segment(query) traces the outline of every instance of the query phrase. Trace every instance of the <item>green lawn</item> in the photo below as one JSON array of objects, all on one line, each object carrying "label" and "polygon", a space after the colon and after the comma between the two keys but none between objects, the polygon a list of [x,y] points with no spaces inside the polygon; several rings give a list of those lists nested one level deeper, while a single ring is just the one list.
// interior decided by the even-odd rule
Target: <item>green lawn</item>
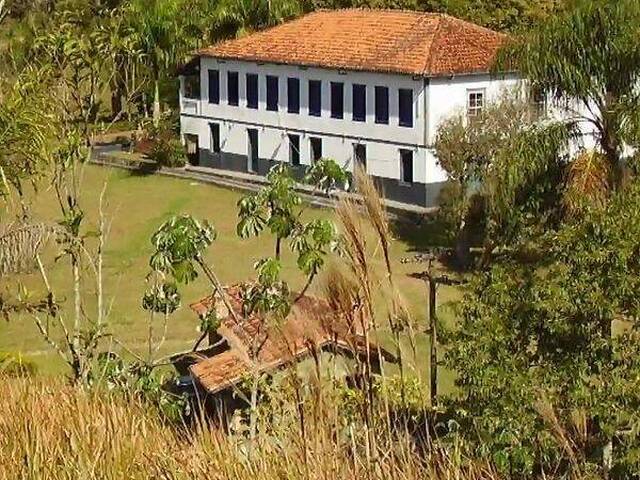
[{"label": "green lawn", "polygon": [[[192,181],[159,176],[141,176],[122,170],[89,165],[85,169],[82,182],[82,200],[89,223],[96,223],[98,198],[103,185],[107,181],[106,214],[110,226],[105,255],[105,284],[110,310],[108,320],[113,336],[135,351],[144,351],[147,332],[147,316],[140,306],[151,248],[150,236],[164,220],[174,214],[187,213],[209,220],[217,229],[219,236],[209,250],[208,257],[224,283],[238,282],[252,277],[254,261],[272,253],[272,242],[267,238],[243,240],[236,236],[236,204],[242,193]],[[0,323],[0,351],[21,352],[35,360],[43,372],[60,372],[64,366],[40,338],[29,316]],[[424,268],[419,264],[400,264],[399,259],[411,255],[415,239],[407,234],[407,241],[394,239],[392,250],[397,276],[396,280],[409,305],[420,330],[425,330],[426,289],[421,281],[410,278],[407,274]],[[164,353],[179,351],[191,346],[196,336],[197,318],[188,308],[187,304],[209,293],[206,281],[198,280],[184,289],[183,307],[171,317],[169,334]],[[38,219],[58,219],[59,215],[53,193],[43,184],[37,194],[30,195],[31,208]],[[59,296],[70,302],[69,270],[63,259],[55,263],[52,255],[48,255],[46,267]],[[297,289],[302,285],[304,278],[297,270],[292,255],[285,255],[284,277]],[[427,337],[421,334],[418,338],[418,369],[423,376],[427,367]],[[38,276],[28,275],[20,279],[34,292],[43,288]],[[457,292],[449,287],[442,287],[438,299],[442,304],[455,298]],[[310,208],[307,215],[330,217],[333,211]],[[445,307],[440,307],[441,319],[450,319],[452,313]],[[14,278],[0,282],[3,288],[16,283]],[[319,278],[314,287],[317,292],[323,281]],[[94,291],[94,285],[85,285],[88,292]],[[382,262],[376,262],[377,268],[382,268]]]}]

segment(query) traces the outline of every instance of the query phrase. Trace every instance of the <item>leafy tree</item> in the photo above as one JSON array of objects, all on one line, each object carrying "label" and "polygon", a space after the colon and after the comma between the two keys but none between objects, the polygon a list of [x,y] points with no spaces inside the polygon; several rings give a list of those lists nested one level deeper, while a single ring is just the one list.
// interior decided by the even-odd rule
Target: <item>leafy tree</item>
[{"label": "leafy tree", "polygon": [[318,190],[327,194],[334,190],[343,188],[352,181],[352,177],[351,173],[344,169],[333,160],[325,158],[321,158],[313,163],[306,171],[303,179],[303,183],[314,186],[314,190]]},{"label": "leafy tree", "polygon": [[[193,49],[199,47],[205,31],[209,28],[212,22],[209,4],[203,0],[194,3],[183,0],[131,0],[122,7],[120,15],[129,20],[121,26],[130,42],[122,52],[129,56],[132,49],[135,54],[133,65],[144,66],[153,88],[153,118],[156,126],[160,120],[161,108],[160,104],[161,82],[165,80],[175,78],[175,67],[192,53]],[[170,92],[175,93],[173,85]]]},{"label": "leafy tree", "polygon": [[623,181],[624,148],[634,138],[628,127],[637,124],[640,113],[640,100],[638,88],[640,81],[640,46],[637,39],[640,35],[640,3],[635,0],[577,0],[574,8],[561,15],[552,16],[512,44],[503,55],[502,64],[515,66],[522,75],[557,100],[562,109],[569,111],[582,126],[584,131],[595,130],[599,148],[607,160],[612,176],[612,184],[617,188]]},{"label": "leafy tree", "polygon": [[[147,310],[159,313],[165,313],[165,321],[167,316],[178,308],[180,300],[180,294],[175,284],[187,284],[197,279],[199,269],[205,274],[215,291],[225,304],[231,316],[235,318],[236,314],[221,283],[212,267],[204,258],[204,252],[213,242],[217,235],[214,227],[205,221],[201,222],[188,215],[174,216],[162,224],[152,237],[151,241],[155,249],[150,258],[151,275],[157,280],[150,290],[146,292],[143,298],[143,307]],[[201,336],[194,345],[194,350],[198,347],[209,331],[217,329],[217,319],[208,315],[201,318]],[[166,276],[170,276],[174,281],[166,281]],[[165,308],[165,312],[159,312],[158,307]]]},{"label": "leafy tree", "polygon": [[281,267],[281,262],[273,258],[266,258],[258,261],[254,266],[257,272],[257,282],[245,284],[242,292],[243,304],[245,315],[250,315],[254,313],[268,314],[279,320],[285,319],[290,310],[290,303],[289,299],[290,295],[288,284],[280,279]]},{"label": "leafy tree", "polygon": [[50,96],[54,98],[61,113],[61,120],[70,128],[70,124],[78,124],[88,145],[91,137],[90,125],[96,120],[103,95],[108,90],[109,80],[105,72],[108,55],[105,55],[105,45],[101,43],[101,36],[99,31],[87,28],[83,11],[64,10],[56,14],[51,27],[39,36],[34,43],[33,56],[35,62],[50,71],[50,76],[54,79],[50,86]]},{"label": "leafy tree", "polygon": [[153,118],[156,123],[160,120],[160,81],[162,77],[179,59],[183,42],[181,35],[179,19],[181,15],[182,3],[177,0],[132,0],[126,14],[130,16],[133,28],[137,36],[137,43],[151,72],[154,93]]},{"label": "leafy tree", "polygon": [[281,164],[273,167],[267,175],[267,185],[256,194],[248,195],[241,198],[238,203],[239,211],[239,222],[237,226],[237,232],[240,237],[246,238],[260,234],[266,226],[276,238],[275,249],[275,258],[279,261],[281,254],[281,245],[283,240],[290,237],[297,225],[299,215],[295,209],[301,204],[302,200],[295,190],[295,181],[288,166]]},{"label": "leafy tree", "polygon": [[512,32],[526,30],[547,18],[563,10],[571,0],[306,0],[303,2],[305,10],[313,10],[323,8],[333,9],[342,8],[371,8],[413,10],[449,14],[495,30]]},{"label": "leafy tree", "polygon": [[462,426],[459,431],[470,439],[478,455],[490,455],[500,468],[515,475],[541,474],[553,471],[560,474],[577,474],[600,470],[619,478],[629,478],[640,473],[640,460],[636,452],[640,421],[638,325],[640,306],[637,293],[640,287],[640,185],[635,180],[628,188],[618,192],[604,208],[589,208],[578,222],[567,222],[556,232],[547,232],[538,240],[546,255],[531,263],[509,259],[476,276],[460,307],[460,324],[448,333],[446,364],[456,371],[460,397],[451,400]]},{"label": "leafy tree", "polygon": [[226,300],[226,296],[216,275],[203,258],[204,250],[216,239],[216,230],[206,222],[201,222],[188,215],[174,217],[165,222],[153,235],[151,240],[155,250],[149,259],[152,270],[172,276],[177,282],[186,284],[198,278],[198,266],[204,272],[222,298]]},{"label": "leafy tree", "polygon": [[[130,119],[132,113],[129,105],[138,97],[145,85],[146,77],[140,68],[143,64],[144,57],[137,33],[128,17],[128,4],[108,12],[97,25],[98,40],[101,46],[102,51],[106,53],[109,83],[111,91],[111,112],[113,120],[118,120],[126,110]],[[123,106],[123,99],[126,102]]]},{"label": "leafy tree", "polygon": [[564,0],[463,0],[447,0],[440,2],[449,14],[459,17],[498,31],[519,31],[526,30],[564,9],[569,1]]},{"label": "leafy tree", "polygon": [[[51,127],[54,118],[49,113],[50,99],[48,99],[43,87],[43,72],[37,69],[29,69],[24,71],[13,81],[0,82],[0,168],[2,172],[2,186],[0,190],[4,190],[8,183],[16,188],[18,192],[22,193],[22,183],[33,179],[41,175],[51,159],[48,150],[50,140],[54,133]],[[5,195],[9,192],[3,191]]]},{"label": "leafy tree", "polygon": [[[288,240],[292,249],[298,256],[297,263],[299,268],[307,277],[307,282],[300,295],[304,295],[313,280],[324,264],[324,258],[328,252],[338,249],[338,238],[333,224],[327,220],[315,220],[305,223],[302,219],[304,211],[301,198],[295,189],[296,185],[290,168],[284,163],[273,167],[267,176],[268,184],[257,193],[247,195],[239,200],[238,205],[239,209],[237,231],[238,235],[243,238],[260,235],[267,228],[275,237],[275,252],[274,261],[280,262],[281,257],[282,243]],[[347,178],[347,173],[332,160],[322,159],[309,169],[304,181],[314,184],[315,189],[329,190]]]},{"label": "leafy tree", "polygon": [[[60,128],[60,122],[55,122],[55,136],[63,140],[52,144],[51,163],[54,171],[51,183],[56,196],[61,217],[56,224],[33,221],[24,207],[21,225],[2,236],[0,242],[1,268],[15,274],[15,267],[22,264],[20,256],[24,256],[36,266],[46,292],[46,299],[36,302],[30,300],[30,292],[20,283],[19,279],[7,278],[16,282],[20,293],[17,303],[2,303],[1,311],[6,318],[12,313],[22,312],[31,316],[43,338],[70,367],[74,383],[86,386],[102,339],[106,336],[106,310],[104,305],[102,255],[104,244],[103,189],[99,202],[100,220],[95,230],[88,227],[85,212],[80,202],[79,171],[88,154],[79,130]],[[71,310],[63,309],[64,298],[59,303],[55,285],[50,279],[42,259],[45,244],[50,237],[55,238],[58,249],[55,260],[68,260],[72,291],[70,296]],[[88,281],[95,285],[95,292],[89,292],[83,287]],[[91,293],[91,304],[86,298]]]},{"label": "leafy tree", "polygon": [[298,298],[304,296],[314,279],[324,266],[326,256],[331,252],[338,251],[340,247],[339,240],[335,227],[331,222],[321,219],[317,219],[304,224],[299,225],[292,237],[291,243],[291,247],[294,252],[298,254],[297,265],[301,272],[307,276],[307,280],[303,288],[300,292]]},{"label": "leafy tree", "polygon": [[448,172],[448,184],[442,196],[441,215],[448,225],[456,244],[456,252],[459,265],[465,269],[470,263],[470,246],[475,236],[484,246],[483,264],[487,263],[496,246],[506,246],[530,232],[557,221],[561,207],[562,177],[566,159],[562,154],[573,135],[572,125],[557,123],[540,123],[528,102],[519,99],[515,92],[486,107],[477,117],[470,120],[463,114],[455,115],[442,123],[437,132],[435,148],[440,165]]}]

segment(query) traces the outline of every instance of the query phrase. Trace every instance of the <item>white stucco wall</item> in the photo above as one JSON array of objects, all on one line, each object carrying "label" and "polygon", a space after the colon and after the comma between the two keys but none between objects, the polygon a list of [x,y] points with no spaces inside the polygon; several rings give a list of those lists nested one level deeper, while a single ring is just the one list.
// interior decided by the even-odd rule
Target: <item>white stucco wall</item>
[{"label": "white stucco wall", "polygon": [[448,77],[430,78],[428,92],[428,111],[427,118],[428,144],[432,145],[435,140],[438,127],[444,120],[453,115],[466,112],[469,91],[483,90],[485,94],[485,104],[497,101],[502,95],[519,87],[520,78],[513,74],[497,77],[493,77],[487,74],[479,75],[465,75]]},{"label": "white stucco wall", "polygon": [[[201,100],[184,99],[181,92],[181,126],[183,134],[198,134],[200,148],[211,149],[210,122],[220,123],[221,151],[245,155],[248,149],[247,128],[259,128],[259,157],[287,162],[289,158],[288,134],[300,134],[301,164],[311,164],[309,137],[321,137],[323,141],[323,156],[332,158],[349,168],[353,167],[353,144],[360,143],[366,144],[367,170],[369,174],[390,179],[400,179],[400,148],[413,150],[414,181],[429,184],[446,180],[446,174],[439,166],[431,148],[439,123],[449,115],[466,109],[468,90],[485,89],[487,101],[498,97],[505,88],[511,88],[518,83],[517,77],[492,78],[488,75],[472,75],[426,79],[403,75],[363,72],[341,72],[334,70],[234,61],[218,61],[212,58],[202,57],[200,70]],[[400,88],[413,89],[413,127],[399,127],[398,108],[398,92]],[[376,85],[389,87],[389,124],[375,124],[374,89]],[[365,84],[367,91],[366,122],[352,121],[352,84]],[[322,109],[321,118],[308,115],[308,80],[320,80],[322,84]],[[331,118],[330,82],[342,82],[344,86],[344,119]],[[287,112],[287,77],[300,78],[300,114],[292,114]],[[279,110],[275,112],[266,110],[266,74],[279,76]],[[259,104],[257,110],[246,107],[246,73],[257,73],[259,77]],[[238,72],[239,86],[239,106],[230,106],[227,102],[227,71]],[[220,71],[220,104],[209,104],[208,69]]]}]

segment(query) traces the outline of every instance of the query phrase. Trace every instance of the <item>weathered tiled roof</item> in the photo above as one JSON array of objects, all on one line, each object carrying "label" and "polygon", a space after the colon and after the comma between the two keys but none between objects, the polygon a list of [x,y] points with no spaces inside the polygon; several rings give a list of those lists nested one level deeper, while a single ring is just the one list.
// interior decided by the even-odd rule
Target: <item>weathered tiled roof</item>
[{"label": "weathered tiled roof", "polygon": [[[260,315],[253,315],[243,318],[241,312],[240,286],[226,287],[229,301],[236,311],[239,321],[228,315],[228,310],[216,296],[207,297],[190,306],[200,316],[215,307],[218,311],[218,315],[224,318],[217,332],[229,343],[230,350],[203,360],[190,367],[191,375],[210,393],[215,393],[234,385],[256,369],[260,372],[272,370],[291,363],[302,356],[308,355],[311,351],[329,347],[342,351],[360,355],[366,352],[367,346],[364,337],[357,330],[337,321],[327,302],[311,296],[304,296],[295,303],[286,319],[279,325],[269,325]],[[394,356],[381,349],[381,353],[386,360],[395,361]],[[371,342],[368,346],[371,352],[377,352],[379,347]]]},{"label": "weathered tiled roof", "polygon": [[429,13],[393,10],[347,9],[343,10],[320,10],[284,24],[237,39],[225,41],[199,51],[200,55],[228,59],[321,67],[335,69],[387,72],[426,76],[438,76],[489,71],[499,48],[506,39],[505,35],[447,15]]}]

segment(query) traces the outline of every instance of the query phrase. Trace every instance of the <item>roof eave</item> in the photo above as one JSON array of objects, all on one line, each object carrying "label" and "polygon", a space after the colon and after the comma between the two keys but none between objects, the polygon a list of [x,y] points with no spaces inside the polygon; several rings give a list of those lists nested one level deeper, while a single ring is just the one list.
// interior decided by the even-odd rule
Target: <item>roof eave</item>
[{"label": "roof eave", "polygon": [[196,52],[197,57],[202,57],[211,58],[220,61],[234,61],[250,63],[279,65],[303,68],[314,68],[337,71],[387,74],[394,75],[400,75],[421,78],[441,78],[467,76],[482,75],[502,75],[517,74],[517,70],[496,72],[491,69],[484,69],[450,72],[440,72],[436,73],[415,71],[372,69],[361,68],[350,66],[328,66],[310,62],[281,62],[256,58],[251,58],[221,55],[208,52]]},{"label": "roof eave", "polygon": [[456,72],[423,73],[424,78],[451,78],[467,76],[472,76],[487,75],[494,76],[517,75],[519,72],[515,70],[509,71],[495,71],[491,69],[478,69],[480,70],[475,70]]},{"label": "roof eave", "polygon": [[303,68],[315,68],[327,70],[370,73],[378,73],[410,76],[421,77],[425,76],[421,72],[394,70],[371,69],[361,68],[350,66],[328,66],[311,62],[307,63],[303,62],[280,62],[272,60],[261,59],[220,55],[205,52],[198,55],[204,57],[225,61],[235,61],[251,63],[267,64],[289,66]]}]

